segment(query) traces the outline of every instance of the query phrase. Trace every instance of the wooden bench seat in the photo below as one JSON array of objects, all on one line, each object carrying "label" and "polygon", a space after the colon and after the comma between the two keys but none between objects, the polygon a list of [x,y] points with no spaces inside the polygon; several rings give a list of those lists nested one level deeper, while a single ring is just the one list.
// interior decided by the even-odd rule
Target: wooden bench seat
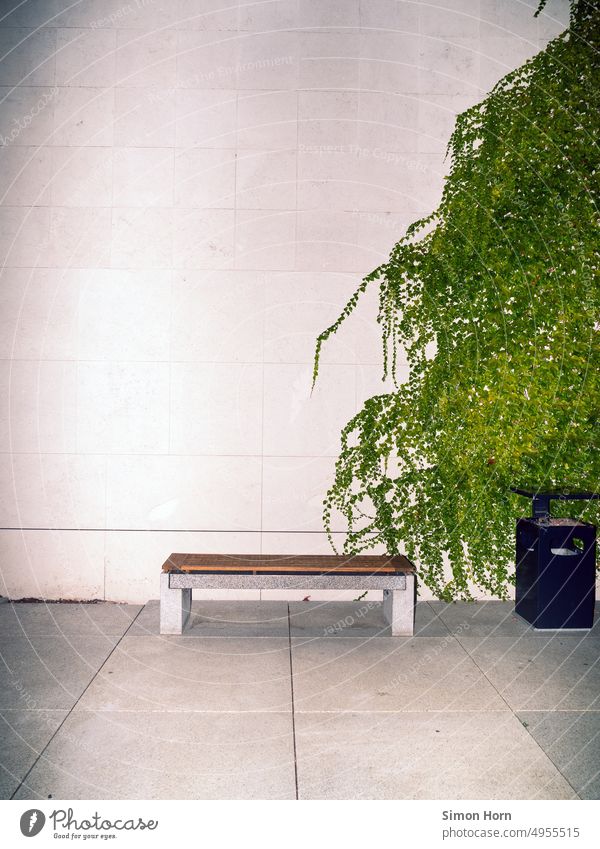
[{"label": "wooden bench seat", "polygon": [[304,574],[391,574],[414,572],[414,568],[408,559],[402,555],[394,557],[357,555],[351,558],[339,555],[312,555],[292,556],[251,554],[247,555],[197,554],[172,554],[163,565],[162,572],[186,572],[232,574],[283,574],[287,573]]},{"label": "wooden bench seat", "polygon": [[310,591],[325,589],[331,590],[350,589],[357,591],[383,590],[383,614],[390,624],[393,635],[412,635],[414,626],[414,609],[416,586],[415,568],[405,556],[358,555],[351,557],[336,555],[239,555],[174,553],[162,565],[160,601],[160,634],[182,634],[189,619],[193,589],[284,589]]}]

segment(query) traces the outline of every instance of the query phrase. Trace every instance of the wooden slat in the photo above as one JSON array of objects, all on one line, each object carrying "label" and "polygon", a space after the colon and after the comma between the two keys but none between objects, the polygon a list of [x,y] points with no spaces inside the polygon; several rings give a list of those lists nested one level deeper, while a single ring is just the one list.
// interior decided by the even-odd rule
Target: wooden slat
[{"label": "wooden slat", "polygon": [[327,574],[332,572],[343,574],[349,573],[356,574],[397,574],[399,570],[389,567],[382,568],[354,567],[350,566],[338,567],[330,570],[323,567],[307,567],[300,569],[296,567],[278,567],[241,565],[225,567],[202,566],[189,566],[183,565],[179,571],[186,572],[198,572],[222,574],[227,573],[233,574],[243,572],[257,574],[296,574],[300,573],[309,574]]},{"label": "wooden slat", "polygon": [[189,572],[226,573],[285,574],[296,573],[319,574],[385,574],[410,573],[415,571],[414,567],[407,558],[402,555],[391,557],[375,555],[359,555],[352,557],[337,555],[305,555],[297,556],[275,555],[234,555],[173,553],[162,566],[163,572]]}]

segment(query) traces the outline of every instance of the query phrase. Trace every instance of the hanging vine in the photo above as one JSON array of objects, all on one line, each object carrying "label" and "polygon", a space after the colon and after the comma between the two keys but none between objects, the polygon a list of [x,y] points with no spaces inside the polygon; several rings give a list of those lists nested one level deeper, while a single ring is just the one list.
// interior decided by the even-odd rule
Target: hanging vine
[{"label": "hanging vine", "polygon": [[[572,0],[570,28],[529,61],[503,78],[483,101],[458,116],[448,147],[452,165],[438,209],[430,216],[412,224],[391,252],[389,261],[366,276],[336,322],[318,337],[314,368],[317,380],[321,346],[339,329],[367,287],[379,284],[379,313],[383,344],[383,374],[393,377],[395,392],[371,397],[343,429],[334,481],[324,501],[324,523],[333,546],[331,523],[334,510],[342,513],[349,527],[344,552],[357,553],[382,543],[390,555],[404,551],[417,564],[421,578],[440,599],[470,598],[474,587],[504,599],[512,574],[514,519],[528,506],[509,492],[509,487],[599,489],[600,316],[598,210],[600,84],[598,44],[600,15],[594,3]],[[600,518],[598,502],[559,508],[596,521]],[[411,370],[408,382],[397,384],[397,358],[402,349]]]}]

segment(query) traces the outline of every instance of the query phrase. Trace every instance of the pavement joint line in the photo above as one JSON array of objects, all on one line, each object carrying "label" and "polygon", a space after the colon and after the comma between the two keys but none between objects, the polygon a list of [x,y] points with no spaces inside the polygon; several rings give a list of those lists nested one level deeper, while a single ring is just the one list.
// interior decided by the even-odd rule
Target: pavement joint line
[{"label": "pavement joint line", "polygon": [[[582,786],[579,790],[583,791],[593,782],[600,776],[600,767]],[[580,792],[579,797],[579,798],[583,799],[585,797],[582,797]]]},{"label": "pavement joint line", "polygon": [[[287,641],[287,635],[283,632],[279,635],[256,635],[245,633],[231,634],[195,634],[173,635],[167,635],[170,641],[173,636],[182,638],[186,640],[195,639],[231,639],[246,640],[250,639],[265,640],[272,640]],[[127,639],[151,638],[156,639],[162,635],[149,633],[137,634],[129,634]]]},{"label": "pavement joint line", "polygon": [[[504,703],[516,721],[523,725],[515,710],[511,707],[507,700],[500,691],[493,683],[478,662],[475,657],[461,641],[457,635],[457,641],[465,653],[479,670],[484,679],[487,680],[490,685]],[[559,768],[544,750],[540,744],[527,729],[524,725],[525,730],[541,753],[553,766],[573,791],[576,798],[579,798],[577,792],[571,783],[563,774]]]},{"label": "pavement joint line", "polygon": [[71,715],[79,702],[115,651],[144,608],[142,607],[131,621],[127,628],[115,643],[111,650],[97,669],[74,703],[65,715],[59,725],[38,754],[34,762],[29,769],[12,794],[10,798],[12,801],[25,783],[53,740],[62,728],[66,721]]},{"label": "pavement joint line", "polygon": [[438,621],[442,623],[442,624],[446,629],[449,634],[454,635],[449,626],[440,614],[438,614],[434,606],[430,602],[430,600],[422,600],[427,604],[429,608],[434,614],[434,621]]},{"label": "pavement joint line", "polygon": [[[252,714],[263,715],[287,715],[291,712],[287,709],[252,709],[242,710],[177,708],[89,708],[84,707],[75,709],[77,713],[104,714],[133,713],[157,713],[174,714],[241,715]],[[295,708],[295,714],[319,714],[324,713],[353,715],[354,714],[374,714],[407,715],[442,714],[446,715],[463,714],[485,714],[496,713],[505,715],[510,711],[496,708],[464,709],[463,710],[442,708],[434,709],[427,709],[395,710],[342,708],[336,709],[320,709],[310,710]],[[34,712],[65,712],[65,709],[41,709],[1,708],[0,714],[11,712],[19,713]],[[548,713],[553,711],[539,711],[543,713]],[[582,711],[564,711],[569,713]]]},{"label": "pavement joint line", "polygon": [[[454,634],[442,617],[436,611],[434,605],[426,602],[434,612],[436,620],[441,620],[448,632],[461,647],[471,660],[508,706],[508,710],[494,708],[464,709],[442,708],[431,710],[373,710],[351,709],[329,710],[298,710],[292,705],[293,738],[297,794],[298,792],[296,754],[295,713],[306,715],[368,715],[368,714],[430,716],[441,714],[451,715],[456,714],[485,714],[506,716],[509,710],[520,721],[519,716],[521,712],[536,714],[590,714],[595,715],[600,714],[600,707],[576,708],[547,708],[511,707],[492,683],[475,659],[475,651],[467,648],[457,634]],[[99,710],[79,707],[80,700],[123,639],[135,636],[151,636],[156,639],[157,634],[134,632],[130,631],[144,607],[142,606],[123,634],[110,635],[117,639],[109,654],[98,668],[89,682],[65,716],[63,720],[39,755],[15,792],[14,796],[26,782],[34,768],[72,711],[102,714],[154,713],[181,714],[191,713],[196,714],[226,714],[287,715],[289,710],[275,709],[224,711],[162,709],[164,708]],[[283,635],[246,635],[202,634],[192,634],[188,636],[203,637],[209,639],[226,637],[251,639],[284,639]],[[290,667],[292,662],[292,649],[308,635],[293,638],[291,634],[291,611],[288,603],[288,645],[290,656]],[[554,766],[567,784],[572,788],[576,798],[579,796],[571,783],[540,744],[533,738],[535,743]],[[485,638],[492,646],[497,638],[513,637],[511,634],[493,633]],[[343,637],[351,643],[359,639],[365,642],[371,642],[362,635],[354,635],[344,634]],[[57,708],[24,709],[34,712],[48,712],[64,710]],[[24,710],[21,708],[0,708],[0,713],[9,713]],[[518,642],[532,634],[528,633],[519,636],[514,634],[514,639]],[[290,668],[292,693],[293,701],[293,669]],[[447,639],[437,635],[429,638],[429,640]],[[584,787],[596,778],[593,775]],[[579,639],[576,648],[584,641]],[[406,638],[403,642],[410,642],[410,638]],[[76,640],[76,634],[71,637]],[[528,731],[530,737],[534,736]]]},{"label": "pavement joint line", "polygon": [[443,708],[401,709],[363,709],[359,708],[317,709],[296,709],[296,714],[327,713],[332,714],[363,715],[374,714],[397,715],[432,715],[436,714],[441,715],[478,715],[494,713],[504,716],[512,712],[510,709],[505,709],[482,707],[484,708],[464,709]]},{"label": "pavement joint line", "polygon": [[[577,791],[573,785],[562,771],[529,730],[528,726],[524,726],[517,713],[517,709],[512,708],[500,690],[495,686],[477,660],[474,654],[465,647],[460,640],[457,640],[467,655],[479,670],[482,675],[488,682],[507,706],[513,716],[524,728],[530,738],[543,756],[552,764],[559,774],[573,791],[575,798],[579,798]],[[514,782],[514,776],[512,780]]]},{"label": "pavement joint line", "polygon": [[298,779],[297,758],[295,719],[294,689],[293,674],[292,640],[291,637],[291,624],[289,603],[287,603],[288,619],[288,644],[290,671],[291,701],[292,734],[293,742],[294,771],[295,791],[295,799],[299,799]]},{"label": "pavement joint line", "polygon": [[[233,710],[221,709],[217,710],[186,708],[181,709],[171,708],[92,708],[78,707],[77,712],[104,713],[138,713],[151,712],[174,713],[189,713],[244,714],[249,713],[288,714],[288,710],[253,709],[241,710]],[[449,709],[444,708],[415,710],[335,709],[303,710],[296,708],[296,713],[336,713],[340,712],[353,713],[400,713],[404,714],[415,713],[444,713],[449,714],[472,713],[506,713],[506,710],[497,708]],[[600,709],[588,708],[526,708],[515,708],[515,713],[572,714],[600,714]],[[65,712],[66,708],[40,708],[0,707],[0,714],[11,713],[32,713]]]},{"label": "pavement joint line", "polygon": [[[563,768],[567,768],[579,756],[600,734],[600,730],[577,750],[576,754],[571,757],[567,762],[563,764]],[[600,775],[600,768],[584,783],[579,791],[583,790]],[[554,761],[549,754],[548,756],[554,764]],[[562,771],[558,767],[559,766],[555,764],[559,770],[562,775]],[[579,798],[583,798],[578,790]],[[560,740],[563,735],[556,739]],[[573,723],[569,726],[572,727]],[[552,742],[557,742],[556,740]]]}]

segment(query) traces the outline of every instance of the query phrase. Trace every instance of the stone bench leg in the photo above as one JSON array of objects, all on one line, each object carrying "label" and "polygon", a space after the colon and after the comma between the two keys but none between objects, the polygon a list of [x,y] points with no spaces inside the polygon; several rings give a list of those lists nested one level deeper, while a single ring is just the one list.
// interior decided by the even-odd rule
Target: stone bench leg
[{"label": "stone bench leg", "polygon": [[191,612],[192,590],[188,589],[171,588],[169,584],[170,573],[162,573],[160,591],[160,634],[182,634],[187,624]]},{"label": "stone bench leg", "polygon": [[406,590],[383,590],[383,611],[385,619],[391,626],[392,636],[412,636],[414,632],[415,594],[415,575],[406,575]]}]

